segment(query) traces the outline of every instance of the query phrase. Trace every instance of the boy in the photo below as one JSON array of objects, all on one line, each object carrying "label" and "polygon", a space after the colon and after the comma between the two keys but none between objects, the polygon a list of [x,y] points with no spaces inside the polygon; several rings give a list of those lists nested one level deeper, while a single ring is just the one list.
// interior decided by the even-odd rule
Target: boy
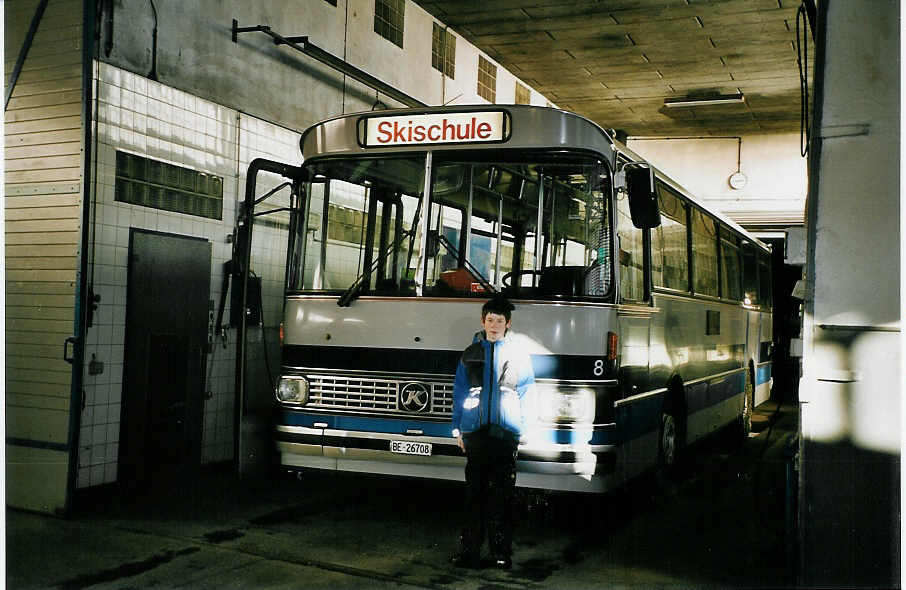
[{"label": "boy", "polygon": [[504,297],[498,295],[482,306],[481,324],[484,329],[476,334],[472,344],[465,349],[458,365],[455,379],[452,421],[453,435],[467,458],[465,471],[466,487],[466,523],[460,538],[460,549],[453,557],[453,564],[463,567],[479,567],[481,546],[487,529],[490,550],[495,567],[506,569],[511,568],[513,516],[512,504],[515,490],[517,449],[523,423],[522,404],[526,392],[534,383],[534,374],[529,356],[525,348],[508,336],[514,306]]}]

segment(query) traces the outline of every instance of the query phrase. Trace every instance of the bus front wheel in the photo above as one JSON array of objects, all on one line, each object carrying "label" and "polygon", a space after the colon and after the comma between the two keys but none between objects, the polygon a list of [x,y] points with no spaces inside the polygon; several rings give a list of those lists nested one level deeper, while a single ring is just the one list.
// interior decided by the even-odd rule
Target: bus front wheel
[{"label": "bus front wheel", "polygon": [[669,472],[673,469],[676,463],[678,446],[678,432],[676,419],[672,413],[662,412],[660,417],[659,446],[658,463],[661,471]]}]

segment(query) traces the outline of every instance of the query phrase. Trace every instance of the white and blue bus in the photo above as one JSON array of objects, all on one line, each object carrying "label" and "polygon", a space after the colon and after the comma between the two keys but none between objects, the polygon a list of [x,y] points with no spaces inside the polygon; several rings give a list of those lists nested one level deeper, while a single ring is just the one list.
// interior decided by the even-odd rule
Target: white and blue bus
[{"label": "white and blue bus", "polygon": [[289,254],[275,438],[282,466],[291,470],[308,468],[462,480],[465,459],[451,433],[453,376],[461,353],[479,329],[481,305],[495,292],[505,293],[515,305],[513,329],[530,350],[537,383],[525,400],[526,430],[519,445],[517,485],[542,489],[603,492],[655,467],[669,468],[686,445],[733,423],[745,434],[753,407],[768,398],[771,379],[770,250],[724,216],[709,210],[674,182],[637,157],[592,121],[557,109],[528,106],[479,106],[385,111],[339,116],[314,125],[302,134],[304,195]]}]

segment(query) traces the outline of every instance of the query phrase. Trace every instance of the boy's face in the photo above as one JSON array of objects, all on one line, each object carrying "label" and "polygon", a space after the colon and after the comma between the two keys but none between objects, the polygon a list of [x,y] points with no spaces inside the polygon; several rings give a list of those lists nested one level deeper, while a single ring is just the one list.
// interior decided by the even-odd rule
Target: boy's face
[{"label": "boy's face", "polygon": [[495,342],[503,338],[507,330],[510,328],[511,320],[507,320],[504,315],[490,312],[484,316],[481,323],[486,335],[487,340],[491,342]]}]

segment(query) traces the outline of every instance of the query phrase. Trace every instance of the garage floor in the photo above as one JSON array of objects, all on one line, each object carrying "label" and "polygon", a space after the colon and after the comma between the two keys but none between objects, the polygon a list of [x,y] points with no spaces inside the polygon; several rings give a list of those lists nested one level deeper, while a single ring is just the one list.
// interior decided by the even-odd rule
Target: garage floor
[{"label": "garage floor", "polygon": [[788,517],[795,514],[795,488],[788,486],[789,445],[798,430],[798,406],[767,403],[756,410],[754,434],[740,447],[721,434],[691,449],[681,472],[674,478],[646,478],[626,490],[601,497],[555,494],[521,493],[512,571],[454,569],[448,562],[459,528],[460,483],[396,479],[315,472],[300,480],[281,474],[267,480],[237,482],[227,473],[210,473],[165,490],[91,490],[79,494],[73,516],[63,519],[8,509],[6,513],[6,580],[8,588],[189,588],[193,589],[260,588],[407,588],[497,589],[512,588],[686,588],[783,587],[795,584],[795,532]]}]

